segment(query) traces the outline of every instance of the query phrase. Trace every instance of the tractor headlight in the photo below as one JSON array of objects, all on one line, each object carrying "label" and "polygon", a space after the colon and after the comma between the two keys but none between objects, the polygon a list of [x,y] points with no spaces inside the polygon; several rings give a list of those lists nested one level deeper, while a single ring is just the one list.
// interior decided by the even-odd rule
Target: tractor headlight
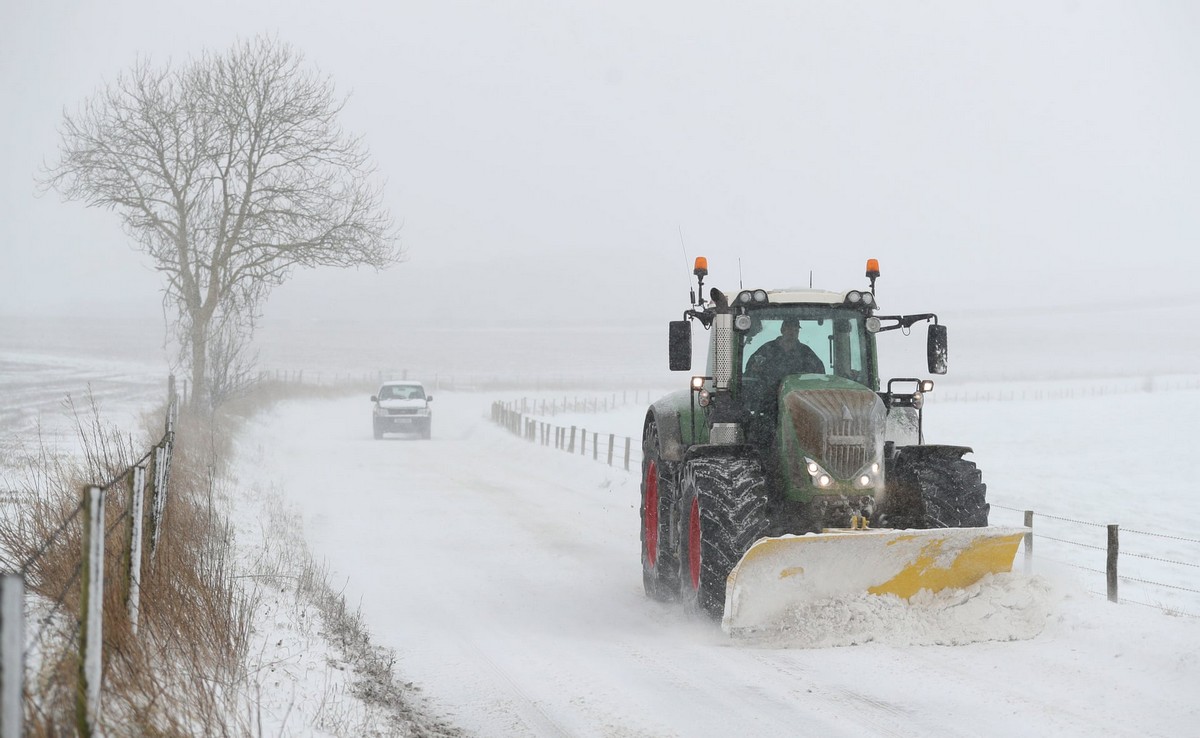
[{"label": "tractor headlight", "polygon": [[739,293],[735,300],[735,304],[746,305],[752,302],[753,298],[753,292],[748,290]]},{"label": "tractor headlight", "polygon": [[744,332],[749,330],[753,324],[752,318],[747,314],[740,314],[734,318],[734,327],[736,330]]},{"label": "tractor headlight", "polygon": [[875,303],[874,295],[870,293],[862,293],[862,304],[868,307],[873,307]]},{"label": "tractor headlight", "polygon": [[876,317],[872,316],[865,319],[864,326],[867,331],[872,334],[879,333],[882,327],[880,319]]},{"label": "tractor headlight", "polygon": [[711,393],[706,389],[701,389],[697,395],[697,403],[702,407],[707,407],[711,402]]},{"label": "tractor headlight", "polygon": [[879,462],[873,462],[866,465],[857,472],[854,478],[855,486],[861,489],[875,487],[881,480],[881,466]]},{"label": "tractor headlight", "polygon": [[753,298],[755,302],[764,303],[768,301],[768,296],[766,290],[758,289],[753,291]]},{"label": "tractor headlight", "polygon": [[810,458],[805,457],[806,469],[810,475],[812,483],[819,488],[825,489],[833,486],[833,477],[827,472],[816,462]]},{"label": "tractor headlight", "polygon": [[848,292],[845,299],[849,303],[853,305],[861,302],[863,298],[863,294],[855,290],[851,290],[853,291]]}]

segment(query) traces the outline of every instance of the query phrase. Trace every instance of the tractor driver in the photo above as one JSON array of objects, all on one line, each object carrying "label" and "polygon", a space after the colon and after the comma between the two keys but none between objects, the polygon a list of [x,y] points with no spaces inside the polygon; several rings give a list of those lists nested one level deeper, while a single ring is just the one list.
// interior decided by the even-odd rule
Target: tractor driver
[{"label": "tractor driver", "polygon": [[773,436],[779,387],[787,375],[808,373],[825,374],[825,366],[814,350],[798,340],[800,329],[798,318],[785,318],[780,324],[780,335],[757,349],[748,360],[745,370],[747,406],[754,413],[754,418],[747,427],[747,434],[757,440],[751,441],[763,447],[768,447]]},{"label": "tractor driver", "polygon": [[759,348],[748,360],[745,371],[747,376],[759,378],[768,388],[775,389],[783,378],[791,374],[811,373],[825,374],[825,366],[815,352],[807,345],[799,341],[798,337],[800,329],[799,320],[795,318],[786,318],[781,323],[779,336]]}]

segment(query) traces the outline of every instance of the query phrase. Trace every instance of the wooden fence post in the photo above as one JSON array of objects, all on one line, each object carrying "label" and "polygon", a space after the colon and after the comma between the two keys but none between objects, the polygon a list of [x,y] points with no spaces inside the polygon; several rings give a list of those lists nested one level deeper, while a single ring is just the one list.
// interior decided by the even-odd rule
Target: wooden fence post
[{"label": "wooden fence post", "polygon": [[154,449],[154,464],[153,487],[151,510],[151,521],[152,525],[150,555],[154,557],[161,536],[169,486],[169,474],[172,445],[169,436]]},{"label": "wooden fence post", "polygon": [[104,571],[104,492],[100,487],[92,485],[85,488],[83,512],[83,556],[81,590],[82,600],[80,609],[83,616],[80,628],[80,668],[76,707],[76,723],[80,734],[86,738],[92,736],[98,719],[103,639],[102,626]]},{"label": "wooden fence post", "polygon": [[571,428],[570,437],[568,445],[568,453],[574,453],[575,449],[576,426],[572,425]]},{"label": "wooden fence post", "polygon": [[624,469],[629,472],[630,466],[630,461],[631,439],[630,437],[626,437],[624,455]]},{"label": "wooden fence post", "polygon": [[166,415],[165,432],[169,433],[173,431],[174,415],[174,409],[176,402],[176,382],[174,374],[170,374],[168,378],[168,399]]},{"label": "wooden fence post", "polygon": [[1034,513],[1031,509],[1024,511],[1024,525],[1031,530],[1024,535],[1024,566],[1026,576],[1032,572],[1033,554],[1033,533],[1032,533]]},{"label": "wooden fence post", "polygon": [[0,576],[0,738],[18,738],[22,735],[23,715],[24,638],[23,612],[25,593],[24,578],[19,574],[5,573]]},{"label": "wooden fence post", "polygon": [[1119,525],[1112,524],[1107,526],[1107,587],[1108,601],[1118,603],[1118,558],[1119,548],[1118,541]]},{"label": "wooden fence post", "polygon": [[156,552],[160,533],[160,517],[162,486],[161,482],[163,463],[163,448],[161,444],[153,449],[150,513],[150,557],[153,558]]},{"label": "wooden fence post", "polygon": [[593,459],[598,461],[598,445],[599,447],[598,438],[598,432],[593,432]]},{"label": "wooden fence post", "polygon": [[145,465],[134,467],[131,502],[131,519],[129,549],[129,567],[127,601],[131,634],[136,637],[138,630],[140,602],[140,586],[142,567],[142,549],[145,481]]},{"label": "wooden fence post", "polygon": [[615,439],[615,434],[610,433],[609,438],[607,458],[607,463],[611,468],[613,460],[613,455]]}]

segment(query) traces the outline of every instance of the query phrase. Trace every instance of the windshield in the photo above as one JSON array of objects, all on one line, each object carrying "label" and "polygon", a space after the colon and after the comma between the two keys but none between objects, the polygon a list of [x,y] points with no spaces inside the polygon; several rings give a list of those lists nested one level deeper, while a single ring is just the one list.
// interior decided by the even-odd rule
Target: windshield
[{"label": "windshield", "polygon": [[[807,358],[802,369],[804,373],[821,373],[842,377],[875,388],[870,370],[869,335],[864,326],[865,316],[857,310],[827,306],[809,306],[773,307],[752,312],[753,326],[741,336],[742,346],[741,359],[743,372],[757,353],[756,363],[773,360],[784,349],[794,350],[796,342],[807,348],[799,348]],[[809,348],[819,362],[814,362],[808,352]]]},{"label": "windshield", "polygon": [[411,385],[386,385],[381,388],[378,396],[381,400],[392,399],[425,399],[424,387]]}]

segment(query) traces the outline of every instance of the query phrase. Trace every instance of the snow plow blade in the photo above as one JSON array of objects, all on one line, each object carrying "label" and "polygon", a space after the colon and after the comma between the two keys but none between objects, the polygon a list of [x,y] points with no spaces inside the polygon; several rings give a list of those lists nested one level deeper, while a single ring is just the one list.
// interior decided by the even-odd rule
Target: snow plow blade
[{"label": "snow plow blade", "polygon": [[760,539],[750,547],[728,576],[722,628],[729,634],[765,629],[790,609],[822,600],[859,593],[890,594],[906,599],[922,590],[938,591],[969,586],[986,575],[1010,571],[1019,545],[1028,528],[1019,527],[983,527],[906,530],[877,529],[869,530],[831,529],[819,534],[793,535]]}]

